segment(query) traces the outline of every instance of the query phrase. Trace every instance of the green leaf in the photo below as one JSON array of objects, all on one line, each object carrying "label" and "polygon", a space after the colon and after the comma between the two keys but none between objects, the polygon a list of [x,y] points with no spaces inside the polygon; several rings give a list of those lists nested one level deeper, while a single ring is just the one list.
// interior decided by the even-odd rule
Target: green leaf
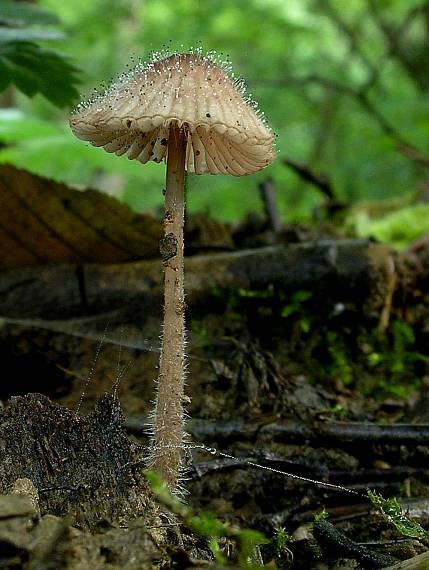
[{"label": "green leaf", "polygon": [[238,293],[240,297],[251,298],[261,298],[259,299],[272,298],[274,295],[273,288],[270,284],[265,290],[252,290],[241,288],[238,289]]},{"label": "green leaf", "polygon": [[226,564],[227,560],[223,554],[220,548],[218,540],[214,538],[210,538],[208,542],[210,550],[215,558],[215,559],[218,564]]},{"label": "green leaf", "polygon": [[4,90],[12,81],[12,77],[9,66],[8,66],[0,59],[0,92]]},{"label": "green leaf", "polygon": [[192,517],[192,524],[193,528],[197,530],[202,536],[211,537],[220,537],[224,536],[224,524],[211,513],[209,512],[202,512],[200,515]]},{"label": "green leaf", "polygon": [[283,318],[287,318],[288,317],[292,314],[298,311],[299,311],[300,308],[298,304],[291,304],[284,306],[281,310],[281,315]]},{"label": "green leaf", "polygon": [[41,24],[49,25],[58,23],[58,19],[56,15],[37,5],[24,2],[17,3],[10,0],[2,0],[0,4],[0,24],[5,24],[9,26],[17,26]]},{"label": "green leaf", "polygon": [[[58,138],[63,132],[60,127],[53,123],[25,115],[19,110],[15,108],[8,108],[4,109],[0,109],[0,142],[12,144],[16,147],[18,142],[35,140],[35,133],[37,133],[37,141],[40,145],[40,140],[49,137],[54,137]],[[0,78],[2,78],[2,71],[0,67]]]},{"label": "green leaf", "polygon": [[291,298],[292,298],[292,302],[297,303],[301,303],[309,299],[313,296],[313,292],[302,290],[301,290],[294,292]]},{"label": "green leaf", "polygon": [[424,530],[417,522],[411,520],[404,514],[400,505],[396,498],[385,499],[379,494],[368,490],[368,495],[373,504],[380,511],[383,516],[389,523],[393,524],[402,535],[426,541],[429,541],[429,532]]},{"label": "green leaf", "polygon": [[62,56],[56,52],[42,48],[31,42],[10,42],[0,43],[0,68],[3,72],[0,84],[3,89],[9,83],[13,83],[25,94],[31,97],[38,93],[43,95],[54,104],[60,107],[65,107],[78,97],[78,93],[76,89],[78,69],[72,65]]},{"label": "green leaf", "polygon": [[269,543],[269,541],[261,532],[251,529],[244,529],[239,532],[238,538],[240,547],[239,550],[239,560],[241,568],[251,565],[256,566],[256,564],[252,564],[253,560],[251,559],[257,559],[257,547],[261,545]]},{"label": "green leaf", "polygon": [[237,541],[239,546],[238,553],[239,563],[240,567],[259,567],[258,563],[252,565],[252,558],[258,559],[257,546],[271,542],[261,533],[252,529],[238,529],[220,521],[213,514],[204,512],[198,515],[195,514],[191,508],[181,502],[169,492],[166,486],[157,474],[149,470],[145,470],[145,475],[151,488],[159,500],[175,514],[181,517],[183,520],[192,530],[209,539],[209,545],[217,561],[221,564],[224,559],[216,539],[222,537],[229,537]]},{"label": "green leaf", "polygon": [[29,29],[28,28],[20,29],[22,28],[0,27],[0,42],[5,42],[26,41],[30,42],[37,41],[55,41],[64,39],[65,35],[60,31],[52,29],[37,29],[33,28]]},{"label": "green leaf", "polygon": [[310,331],[311,325],[311,319],[308,317],[305,316],[301,318],[299,322],[302,332],[307,333]]}]

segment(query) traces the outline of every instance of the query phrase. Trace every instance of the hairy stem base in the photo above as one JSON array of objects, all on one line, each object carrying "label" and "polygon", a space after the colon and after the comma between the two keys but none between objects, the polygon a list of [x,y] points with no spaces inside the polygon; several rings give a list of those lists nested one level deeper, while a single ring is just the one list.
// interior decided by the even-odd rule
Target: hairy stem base
[{"label": "hairy stem base", "polygon": [[159,245],[163,260],[165,273],[164,324],[156,400],[152,449],[151,467],[162,477],[171,491],[176,490],[182,462],[182,451],[180,447],[183,441],[184,431],[184,410],[183,406],[185,369],[185,335],[184,264],[184,245],[183,236],[185,201],[185,167],[187,136],[185,130],[171,126],[168,144],[167,173],[165,200],[165,216],[164,220],[165,236]]}]

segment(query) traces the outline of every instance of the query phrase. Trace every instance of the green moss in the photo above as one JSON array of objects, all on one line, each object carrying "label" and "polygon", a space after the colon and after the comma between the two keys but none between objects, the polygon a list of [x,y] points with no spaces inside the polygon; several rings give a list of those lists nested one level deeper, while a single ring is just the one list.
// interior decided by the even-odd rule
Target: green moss
[{"label": "green moss", "polygon": [[371,236],[398,249],[403,249],[412,242],[428,232],[429,228],[429,204],[418,204],[400,208],[400,209],[386,215],[381,219],[372,220],[364,213],[360,212],[358,216],[354,219],[354,225],[357,234],[362,237],[367,237]]},{"label": "green moss", "polygon": [[212,339],[208,329],[205,324],[201,321],[197,319],[191,319],[189,327],[192,334],[194,344],[202,348],[210,347],[212,343]]},{"label": "green moss", "polygon": [[351,361],[345,342],[338,333],[329,331],[327,335],[327,346],[333,362],[329,367],[330,374],[336,379],[340,380],[343,385],[347,386],[353,383],[354,378],[352,361]]},{"label": "green moss", "polygon": [[360,341],[373,348],[366,356],[368,371],[374,376],[374,384],[366,387],[365,392],[381,396],[392,394],[402,397],[408,396],[411,391],[418,388],[419,382],[416,372],[416,362],[428,362],[429,358],[416,350],[416,338],[413,328],[403,320],[395,320],[384,335],[377,332],[368,335],[367,339]]},{"label": "green moss", "polygon": [[[420,386],[420,377],[425,374],[421,365],[428,362],[428,357],[419,350],[421,341],[413,327],[404,320],[393,318],[387,331],[382,334],[378,331],[376,323],[365,320],[365,314],[355,322],[362,309],[348,302],[341,313],[336,313],[327,299],[322,300],[315,292],[300,290],[293,293],[282,290],[280,286],[269,286],[257,289],[241,289],[217,292],[219,313],[222,321],[221,328],[230,334],[244,330],[261,342],[263,346],[272,352],[279,363],[298,374],[304,373],[315,383],[337,382],[371,397],[382,398],[393,395],[406,397]],[[204,328],[192,324],[193,329],[207,346],[210,340]]]}]

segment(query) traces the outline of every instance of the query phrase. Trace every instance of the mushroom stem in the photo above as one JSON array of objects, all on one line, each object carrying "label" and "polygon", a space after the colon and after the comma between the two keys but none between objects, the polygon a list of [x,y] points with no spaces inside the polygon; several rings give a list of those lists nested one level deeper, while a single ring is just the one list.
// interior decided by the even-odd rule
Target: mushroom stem
[{"label": "mushroom stem", "polygon": [[163,261],[165,274],[164,321],[154,420],[154,428],[150,466],[162,477],[171,492],[176,490],[182,462],[182,445],[184,433],[184,410],[183,406],[185,369],[185,326],[184,315],[185,311],[184,288],[184,243],[183,236],[185,201],[185,165],[187,141],[187,132],[182,127],[170,126],[168,145],[164,222],[165,236],[160,243],[160,250]]}]

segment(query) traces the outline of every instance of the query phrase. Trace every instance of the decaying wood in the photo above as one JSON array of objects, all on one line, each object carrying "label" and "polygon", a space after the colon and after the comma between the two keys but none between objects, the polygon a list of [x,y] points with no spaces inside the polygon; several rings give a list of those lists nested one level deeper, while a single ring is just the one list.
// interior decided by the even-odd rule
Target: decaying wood
[{"label": "decaying wood", "polygon": [[332,524],[325,520],[320,520],[314,524],[313,531],[315,537],[326,551],[330,554],[334,554],[335,558],[341,557],[357,559],[363,567],[372,570],[378,568],[385,568],[386,565],[394,563],[395,559],[391,556],[374,551],[353,541],[337,529]]},{"label": "decaying wood", "polygon": [[[347,422],[326,422],[316,421],[311,424],[292,419],[286,419],[280,422],[263,424],[240,421],[219,420],[215,421],[203,420],[190,420],[187,426],[188,431],[199,441],[224,441],[228,440],[241,441],[254,440],[255,436],[268,437],[272,440],[292,444],[307,442],[323,445],[349,443],[358,443],[362,445],[382,444],[387,445],[429,445],[429,424],[384,424]],[[146,419],[133,417],[125,420],[125,428],[132,433],[140,433]]]},{"label": "decaying wood", "polygon": [[142,455],[129,441],[121,425],[122,419],[119,405],[113,397],[105,396],[90,416],[82,417],[39,394],[30,394],[23,397],[12,397],[7,407],[0,412],[0,437],[1,451],[0,474],[0,491],[4,493],[12,489],[17,479],[26,478],[32,481],[38,491],[41,513],[49,513],[62,516],[70,512],[77,512],[81,523],[92,524],[104,518],[111,520],[129,520],[150,510],[150,494],[141,474],[129,464]]},{"label": "decaying wood", "polygon": [[[123,567],[132,570],[158,567],[169,558],[162,545],[172,542],[166,531],[169,522],[155,503],[135,459],[142,459],[141,448],[130,442],[122,428],[122,416],[117,400],[108,394],[101,399],[91,415],[81,416],[39,394],[29,394],[22,397],[13,397],[0,413],[0,493],[0,535],[0,567],[27,568],[31,570],[48,570],[54,568],[80,570]],[[189,547],[194,554],[194,540]]]},{"label": "decaying wood", "polygon": [[[215,290],[243,288],[261,288],[273,285],[292,291],[300,289],[324,291],[344,302],[349,300],[361,305],[369,302],[368,315],[373,310],[379,311],[383,305],[386,292],[386,260],[392,253],[386,246],[365,240],[326,240],[283,246],[273,246],[256,249],[192,256],[185,259],[187,303],[191,305],[212,296]],[[5,271],[0,274],[0,315],[5,317],[62,319],[100,312],[131,305],[138,306],[143,310],[155,303],[160,307],[162,296],[162,270],[160,261],[141,261],[119,264],[59,265]]]},{"label": "decaying wood", "polygon": [[[203,558],[189,565],[203,564],[212,557],[202,540],[189,532],[180,533],[171,516],[155,502],[141,471],[144,467],[144,455],[141,447],[129,441],[122,427],[122,417],[118,402],[115,397],[106,394],[99,402],[91,415],[81,416],[39,394],[29,394],[22,397],[13,397],[0,413],[0,525],[0,566],[6,568],[25,568],[29,570],[45,570],[64,568],[71,570],[81,570],[109,568],[125,568],[129,570],[177,567],[171,560],[180,556],[185,560]],[[169,532],[174,527],[176,532]]]}]

